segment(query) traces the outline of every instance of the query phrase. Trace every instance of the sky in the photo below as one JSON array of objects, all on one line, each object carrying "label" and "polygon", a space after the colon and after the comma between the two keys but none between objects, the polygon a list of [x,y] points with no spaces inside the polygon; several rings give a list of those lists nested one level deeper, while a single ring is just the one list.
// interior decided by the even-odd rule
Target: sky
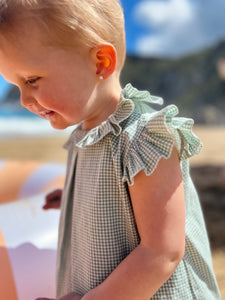
[{"label": "sky", "polygon": [[[166,58],[174,58],[184,56],[195,52],[218,43],[220,40],[225,39],[225,19],[224,15],[225,9],[225,0],[120,0],[124,9],[127,44],[127,53],[142,56],[146,56]],[[0,75],[0,99],[5,92],[7,86]]]},{"label": "sky", "polygon": [[224,15],[225,9],[225,0],[121,0],[125,14],[127,38],[127,52],[133,54],[142,56],[169,57],[173,58],[190,54],[212,45],[225,38],[225,19]]}]

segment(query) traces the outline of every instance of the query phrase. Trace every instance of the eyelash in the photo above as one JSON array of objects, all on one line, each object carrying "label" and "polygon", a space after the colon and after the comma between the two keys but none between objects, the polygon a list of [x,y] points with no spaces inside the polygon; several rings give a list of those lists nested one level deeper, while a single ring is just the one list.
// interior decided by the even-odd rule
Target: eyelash
[{"label": "eyelash", "polygon": [[33,85],[41,78],[39,77],[35,77],[37,78],[32,78],[25,81],[25,84],[28,85]]}]

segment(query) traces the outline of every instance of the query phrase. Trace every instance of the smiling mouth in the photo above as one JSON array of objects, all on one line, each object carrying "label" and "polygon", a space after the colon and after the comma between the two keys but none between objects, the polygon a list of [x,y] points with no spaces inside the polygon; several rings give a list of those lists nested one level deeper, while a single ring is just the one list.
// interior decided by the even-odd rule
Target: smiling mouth
[{"label": "smiling mouth", "polygon": [[39,112],[39,115],[44,118],[47,119],[49,119],[53,116],[54,112],[50,110],[44,110],[46,111]]}]

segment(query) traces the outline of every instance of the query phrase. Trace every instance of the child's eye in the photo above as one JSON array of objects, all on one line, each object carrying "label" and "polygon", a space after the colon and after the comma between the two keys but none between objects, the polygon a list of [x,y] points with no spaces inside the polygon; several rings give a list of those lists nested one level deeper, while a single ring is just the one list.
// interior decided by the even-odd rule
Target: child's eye
[{"label": "child's eye", "polygon": [[36,82],[41,78],[39,77],[34,77],[36,78],[31,78],[26,80],[25,83],[25,84],[32,85],[36,84]]}]

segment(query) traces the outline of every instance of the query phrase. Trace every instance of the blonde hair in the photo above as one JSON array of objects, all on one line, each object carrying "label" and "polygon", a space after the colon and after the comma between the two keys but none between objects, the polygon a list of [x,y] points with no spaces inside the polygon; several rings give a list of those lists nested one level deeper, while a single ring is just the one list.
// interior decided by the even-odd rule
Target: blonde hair
[{"label": "blonde hair", "polygon": [[92,48],[101,43],[107,42],[112,44],[117,51],[117,67],[121,70],[125,60],[125,40],[124,17],[122,8],[118,0],[0,0],[0,32],[3,34],[12,35],[26,25],[27,20],[36,23],[42,32],[44,32],[50,43],[55,43],[63,47],[74,46],[79,47],[86,46]]}]

